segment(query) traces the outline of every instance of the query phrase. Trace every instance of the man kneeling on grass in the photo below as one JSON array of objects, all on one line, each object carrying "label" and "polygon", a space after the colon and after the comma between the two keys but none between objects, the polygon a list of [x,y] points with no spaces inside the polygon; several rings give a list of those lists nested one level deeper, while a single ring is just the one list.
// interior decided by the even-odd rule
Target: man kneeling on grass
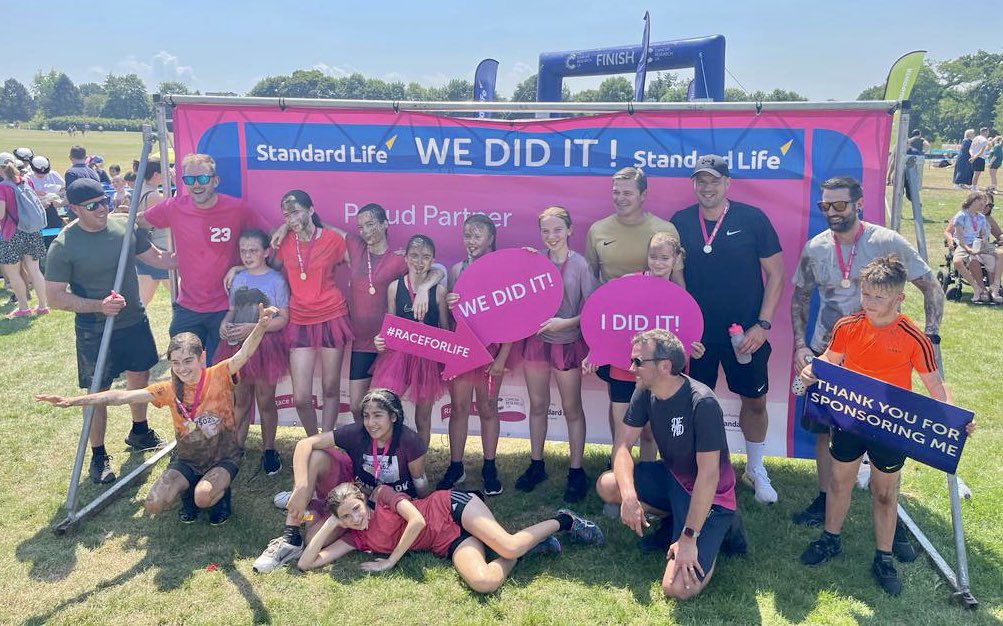
[{"label": "man kneeling on grass", "polygon": [[[646,513],[662,518],[656,533],[641,541],[641,550],[667,554],[667,564],[662,580],[662,588],[666,596],[679,600],[691,598],[701,592],[712,576],[718,552],[741,555],[747,550],[736,509],[735,472],[730,462],[721,406],[710,388],[682,374],[686,359],[681,342],[667,330],[651,330],[634,335],[630,371],[636,376],[637,386],[613,446],[613,470],[602,474],[597,482],[598,495],[608,504],[620,504],[620,519],[640,536],[647,525]],[[643,462],[635,465],[629,451],[648,422],[663,461]]]},{"label": "man kneeling on grass", "polygon": [[[903,264],[894,254],[872,260],[859,273],[861,312],[842,318],[834,325],[830,343],[820,359],[905,389],[911,389],[912,372],[915,368],[931,396],[943,402],[950,402],[949,397],[938,370],[931,341],[899,309],[908,275]],[[825,524],[822,536],[810,544],[800,557],[801,563],[811,566],[822,565],[842,552],[840,532],[848,511],[852,491],[863,454],[868,454],[872,468],[870,488],[876,549],[871,572],[883,590],[892,595],[898,595],[903,587],[893,563],[891,552],[897,517],[897,500],[900,475],[906,456],[901,452],[833,427],[828,448],[832,459],[832,476],[825,504]],[[807,387],[817,382],[809,363],[800,374]],[[975,423],[968,423],[967,430],[972,433]]]}]

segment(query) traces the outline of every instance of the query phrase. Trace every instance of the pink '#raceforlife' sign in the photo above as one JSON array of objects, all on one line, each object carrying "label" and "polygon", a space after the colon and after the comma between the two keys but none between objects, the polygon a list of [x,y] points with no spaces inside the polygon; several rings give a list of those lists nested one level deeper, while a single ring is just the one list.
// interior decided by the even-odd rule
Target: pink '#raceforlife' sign
[{"label": "pink '#raceforlife' sign", "polygon": [[691,343],[700,340],[703,332],[703,318],[698,305],[691,295],[678,285],[664,279],[650,276],[634,275],[613,280],[598,288],[587,300],[581,314],[581,331],[590,351],[590,361],[598,365],[610,364],[626,370],[630,365],[631,339],[636,333],[654,329],[664,329],[670,331],[680,339],[687,354],[691,351]]},{"label": "pink '#raceforlife' sign", "polygon": [[453,290],[461,297],[452,310],[455,317],[464,319],[476,336],[485,344],[514,342],[534,334],[543,322],[553,316],[560,306],[563,295],[563,285],[561,276],[554,264],[544,255],[521,249],[505,249],[488,254],[476,260],[463,271]]},{"label": "pink '#raceforlife' sign", "polygon": [[492,357],[463,321],[459,319],[455,332],[450,331],[393,315],[387,314],[384,318],[380,334],[389,349],[428,359],[445,365],[442,375],[443,380],[448,380],[458,375],[491,362]]}]

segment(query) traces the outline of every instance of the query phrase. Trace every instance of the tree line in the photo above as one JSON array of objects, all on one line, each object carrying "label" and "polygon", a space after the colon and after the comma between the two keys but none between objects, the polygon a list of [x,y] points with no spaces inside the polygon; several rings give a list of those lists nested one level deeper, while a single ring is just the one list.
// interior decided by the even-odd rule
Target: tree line
[{"label": "tree line", "polygon": [[[958,141],[966,128],[986,126],[1003,129],[1003,54],[980,51],[942,62],[929,61],[921,68],[912,96],[911,128],[920,128],[931,140]],[[71,116],[125,120],[150,120],[153,116],[152,98],[143,81],[135,74],[121,76],[109,75],[102,83],[90,82],[77,85],[62,71],[37,72],[29,87],[13,78],[6,79],[0,92],[0,120],[8,122],[30,122],[39,126],[49,120]],[[386,81],[356,73],[342,77],[333,77],[316,68],[263,78],[246,95],[250,96],[413,101],[469,101],[472,97],[473,85],[470,80],[454,78],[442,86],[425,86],[416,82]],[[572,92],[565,85],[561,100],[576,102],[627,102],[634,98],[633,82],[624,76],[611,76],[602,81],[598,87]],[[645,101],[677,102],[686,100],[688,81],[672,72],[659,72],[650,77],[645,92]],[[803,101],[808,99],[793,90],[747,91],[729,87],[725,92],[725,101]],[[536,78],[534,74],[518,84],[509,98],[499,97],[499,101],[531,102],[536,100]],[[183,82],[169,81],[158,85],[154,93],[194,94]],[[864,89],[857,100],[874,100],[883,98],[884,84]]]}]

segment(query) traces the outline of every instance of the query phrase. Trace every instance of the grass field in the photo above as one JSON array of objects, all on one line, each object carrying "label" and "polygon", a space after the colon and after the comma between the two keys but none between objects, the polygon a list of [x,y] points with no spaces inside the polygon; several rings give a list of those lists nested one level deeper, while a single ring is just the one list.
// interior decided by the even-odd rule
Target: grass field
[{"label": "grass field", "polygon": [[[111,624],[329,623],[360,624],[652,624],[656,623],[711,624],[995,624],[1003,621],[1003,485],[997,455],[1003,444],[999,380],[1003,359],[998,343],[1003,323],[1003,309],[950,302],[942,330],[944,366],[956,400],[977,413],[981,428],[966,448],[960,471],[976,496],[963,503],[973,591],[982,606],[969,614],[948,602],[948,589],[924,558],[898,567],[906,586],[901,598],[885,597],[868,574],[873,547],[868,497],[857,490],[844,533],[844,555],[822,569],[808,570],[797,563],[798,554],[819,531],[792,526],[788,516],[814,496],[813,466],[807,461],[771,459],[767,463],[782,500],[768,509],[754,503],[749,489],[738,489],[751,551],[744,559],[720,561],[712,585],[701,597],[683,604],[664,600],[657,583],[664,565],[659,556],[641,556],[629,531],[618,522],[601,517],[601,504],[593,494],[577,508],[598,520],[607,534],[607,546],[599,550],[569,545],[562,556],[526,558],[499,592],[482,597],[468,591],[448,564],[427,555],[409,555],[390,573],[368,576],[357,569],[362,557],[353,556],[319,573],[301,574],[288,569],[263,577],[251,572],[251,563],[282,526],[282,514],[270,504],[272,495],[290,484],[289,457],[300,431],[280,428],[279,448],[288,463],[279,476],[254,475],[260,444],[258,429],[252,429],[247,463],[235,483],[235,516],[221,529],[202,523],[182,528],[172,510],[156,520],[143,517],[141,502],[162,465],[73,533],[56,537],[50,527],[64,518],[63,502],[80,428],[79,411],[45,408],[30,399],[37,392],[76,394],[72,318],[60,311],[38,320],[0,321],[0,377],[4,389],[0,416],[0,529],[0,623]],[[549,515],[560,500],[566,463],[566,446],[554,443],[546,449],[550,481],[526,496],[510,487],[528,460],[528,441],[502,440],[497,461],[508,492],[490,501],[500,520],[510,529]],[[949,508],[943,474],[910,462],[903,474],[903,504],[953,563]],[[0,130],[0,150],[26,144],[51,157],[61,170],[70,144],[77,142],[124,166],[139,153],[138,133],[92,133],[83,138],[52,133]],[[963,196],[949,188],[945,171],[928,171],[925,222],[933,266],[943,260],[939,232]],[[107,441],[120,475],[143,459],[125,452],[127,409],[112,409]],[[169,323],[169,304],[161,293],[150,308],[153,327],[164,331]],[[444,440],[434,438],[429,475],[440,476],[448,457]],[[608,448],[588,446],[585,467],[593,477],[603,469]],[[909,287],[906,312],[921,321],[921,296]],[[479,441],[468,442],[468,468],[477,483]],[[170,429],[165,411],[151,411],[151,424],[166,435]],[[83,502],[92,499],[100,489],[86,481],[81,488]],[[906,219],[901,232],[912,239],[913,221]],[[166,375],[163,362],[154,375]]]}]

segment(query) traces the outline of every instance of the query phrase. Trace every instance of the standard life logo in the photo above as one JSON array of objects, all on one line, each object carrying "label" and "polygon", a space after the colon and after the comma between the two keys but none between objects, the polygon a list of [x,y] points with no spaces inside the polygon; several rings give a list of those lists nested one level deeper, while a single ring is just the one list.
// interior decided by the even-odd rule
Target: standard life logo
[{"label": "standard life logo", "polygon": [[389,153],[397,139],[397,134],[380,144],[373,144],[351,145],[343,143],[337,146],[317,147],[312,142],[297,148],[276,146],[265,143],[259,143],[255,147],[258,162],[285,163],[294,163],[387,164]]},{"label": "standard life logo", "polygon": [[[765,170],[780,171],[783,166],[783,159],[789,152],[794,142],[792,139],[774,148],[754,148],[730,150],[721,155],[727,163],[733,175],[737,172],[752,172]],[[641,149],[633,152],[634,166],[650,170],[684,170],[692,172],[697,160],[703,154],[694,149],[686,153],[667,153]]]}]

